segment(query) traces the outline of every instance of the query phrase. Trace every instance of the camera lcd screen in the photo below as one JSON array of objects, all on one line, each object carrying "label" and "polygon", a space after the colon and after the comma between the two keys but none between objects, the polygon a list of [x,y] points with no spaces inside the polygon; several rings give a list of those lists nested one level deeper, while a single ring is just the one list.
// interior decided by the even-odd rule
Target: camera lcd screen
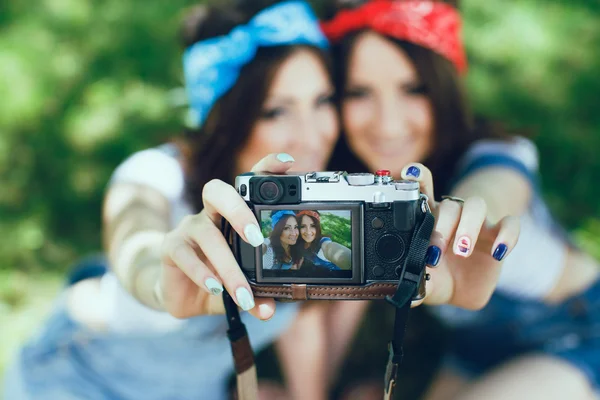
[{"label": "camera lcd screen", "polygon": [[299,206],[286,207],[276,206],[271,209],[265,208],[258,211],[258,216],[265,241],[260,252],[259,268],[262,281],[314,282],[336,280],[352,280],[356,277],[352,266],[357,258],[353,248],[353,241],[359,236],[353,218],[358,218],[357,209],[314,208],[293,209]]}]

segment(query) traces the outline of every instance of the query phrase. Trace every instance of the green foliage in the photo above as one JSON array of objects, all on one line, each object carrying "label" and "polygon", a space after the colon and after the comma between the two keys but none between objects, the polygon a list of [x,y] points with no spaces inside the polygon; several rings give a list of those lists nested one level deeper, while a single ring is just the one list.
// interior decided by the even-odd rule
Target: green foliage
[{"label": "green foliage", "polygon": [[[2,104],[0,108],[0,236],[0,269],[42,270],[47,268],[62,270],[80,254],[100,248],[101,199],[106,182],[115,166],[134,151],[163,142],[180,130],[181,114],[174,107],[174,88],[181,85],[180,49],[176,40],[178,25],[183,8],[195,2],[188,0],[149,3],[138,0],[108,0],[101,3],[89,0],[4,1],[0,6],[0,97]],[[600,158],[596,154],[600,149],[600,115],[597,111],[600,85],[598,50],[600,46],[600,6],[594,0],[561,1],[523,0],[516,2],[464,0],[465,36],[471,63],[467,83],[478,111],[507,122],[511,127],[531,129],[537,133],[534,139],[540,149],[543,190],[554,212],[566,226],[576,231],[584,246],[597,253],[600,245],[595,227],[600,213],[600,186]]]},{"label": "green foliage", "polygon": [[331,238],[333,242],[340,244],[352,250],[352,242],[351,223],[350,219],[331,214],[321,214],[321,223],[322,235]]}]

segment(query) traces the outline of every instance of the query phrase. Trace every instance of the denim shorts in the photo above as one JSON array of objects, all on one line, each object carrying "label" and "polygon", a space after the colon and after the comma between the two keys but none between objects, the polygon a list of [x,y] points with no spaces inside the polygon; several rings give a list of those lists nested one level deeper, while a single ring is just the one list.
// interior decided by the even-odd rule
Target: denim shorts
[{"label": "denim shorts", "polygon": [[[4,393],[0,393],[0,398],[15,400],[43,399],[48,400],[73,400],[77,399],[96,400],[180,400],[195,399],[222,400],[228,398],[227,380],[233,369],[231,349],[226,335],[227,323],[223,315],[197,317],[187,320],[181,329],[167,333],[149,332],[138,332],[130,334],[92,330],[73,320],[66,311],[66,296],[62,294],[57,301],[52,314],[35,337],[30,340],[20,351],[4,377]],[[291,324],[297,313],[297,304],[278,304],[275,316],[267,322],[260,321],[246,313],[242,314],[254,350],[258,351],[279,337]],[[86,269],[73,279],[69,278],[69,284],[90,277],[102,275],[102,271]]]},{"label": "denim shorts", "polygon": [[519,300],[499,294],[494,294],[486,307],[479,311],[470,311],[454,309],[450,312],[443,312],[445,319],[452,325],[450,337],[450,365],[472,376],[477,376],[515,357],[534,353],[551,355],[569,362],[575,366],[585,374],[598,393],[600,389],[600,280],[584,292],[556,305],[548,305],[538,301]]}]

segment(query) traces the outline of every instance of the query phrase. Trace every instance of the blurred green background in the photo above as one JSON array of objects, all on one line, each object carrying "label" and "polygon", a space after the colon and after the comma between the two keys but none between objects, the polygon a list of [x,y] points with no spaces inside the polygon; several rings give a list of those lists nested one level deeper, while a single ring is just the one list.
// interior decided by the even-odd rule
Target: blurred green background
[{"label": "blurred green background", "polygon": [[[148,2],[139,0],[23,0],[0,2],[0,266],[0,375],[7,358],[38,323],[51,305],[67,267],[79,256],[100,249],[100,210],[103,190],[113,168],[131,152],[160,143],[178,133],[182,116],[172,108],[176,98],[172,89],[181,85],[180,49],[176,38],[182,9],[193,1]],[[600,119],[600,3],[596,0],[546,0],[494,1],[462,0],[465,19],[464,33],[471,63],[467,82],[477,111],[507,122],[511,127],[531,129],[540,151],[543,191],[554,212],[581,245],[600,258]]]}]

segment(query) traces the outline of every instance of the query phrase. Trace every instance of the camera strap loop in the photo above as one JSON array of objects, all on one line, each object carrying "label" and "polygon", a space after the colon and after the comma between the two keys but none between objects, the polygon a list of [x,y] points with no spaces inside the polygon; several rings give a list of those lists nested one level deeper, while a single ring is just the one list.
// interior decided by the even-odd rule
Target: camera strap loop
[{"label": "camera strap loop", "polygon": [[435,220],[427,205],[427,198],[423,196],[420,200],[423,212],[420,226],[415,230],[409,247],[409,251],[403,267],[397,289],[393,297],[386,296],[386,301],[395,306],[395,317],[393,337],[389,345],[389,354],[384,381],[385,387],[384,400],[391,400],[398,370],[403,358],[403,350],[402,346],[406,330],[412,300],[418,292],[419,285],[423,278],[425,271],[425,258],[434,226]]}]

